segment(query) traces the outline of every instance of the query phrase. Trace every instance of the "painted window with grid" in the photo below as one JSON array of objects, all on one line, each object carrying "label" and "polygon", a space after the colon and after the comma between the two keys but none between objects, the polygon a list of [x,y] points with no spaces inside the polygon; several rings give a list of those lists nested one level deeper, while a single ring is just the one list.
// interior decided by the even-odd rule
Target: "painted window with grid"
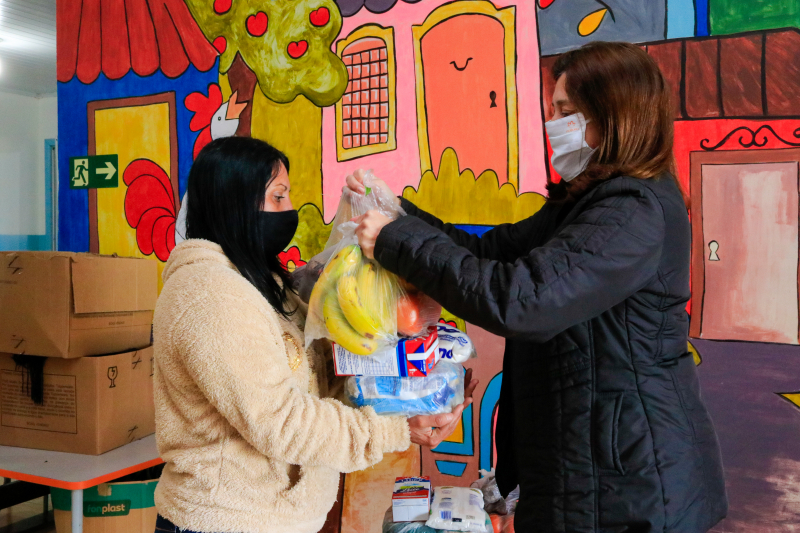
[{"label": "painted window with grid", "polygon": [[[395,148],[394,122],[395,118],[394,99],[394,56],[391,29],[380,28],[374,32],[379,35],[358,36],[352,35],[340,45],[340,55],[348,71],[349,82],[345,93],[337,106],[337,151],[341,160],[387,151]],[[369,32],[369,28],[360,28],[361,32]]]}]

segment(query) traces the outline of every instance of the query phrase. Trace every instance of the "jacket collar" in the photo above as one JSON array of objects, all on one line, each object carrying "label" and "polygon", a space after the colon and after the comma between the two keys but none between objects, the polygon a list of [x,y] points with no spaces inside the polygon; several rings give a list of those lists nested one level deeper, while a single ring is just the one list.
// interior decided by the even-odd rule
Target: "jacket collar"
[{"label": "jacket collar", "polygon": [[191,239],[182,242],[173,249],[165,266],[162,276],[164,283],[181,268],[189,265],[206,264],[217,264],[238,272],[238,270],[229,260],[219,245],[210,241],[199,239]]}]

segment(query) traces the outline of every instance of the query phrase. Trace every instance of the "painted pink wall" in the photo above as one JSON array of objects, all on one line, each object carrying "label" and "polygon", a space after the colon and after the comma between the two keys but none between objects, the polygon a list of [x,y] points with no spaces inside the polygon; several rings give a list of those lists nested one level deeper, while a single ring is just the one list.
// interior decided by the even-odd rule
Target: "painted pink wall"
[{"label": "painted pink wall", "polygon": [[[405,186],[418,184],[421,175],[417,128],[416,90],[413,40],[411,26],[423,23],[428,14],[448,0],[427,0],[414,4],[399,2],[387,13],[375,14],[363,9],[354,16],[345,18],[340,36],[344,38],[357,28],[367,23],[394,27],[397,78],[397,150],[342,162],[336,159],[335,107],[323,109],[322,140],[323,202],[325,220],[330,221],[335,213],[345,176],[358,168],[371,168],[399,194]],[[540,102],[539,55],[536,19],[536,1],[524,1],[494,0],[497,9],[516,4],[517,76],[520,176],[520,192],[544,192],[546,183],[544,144]]]}]

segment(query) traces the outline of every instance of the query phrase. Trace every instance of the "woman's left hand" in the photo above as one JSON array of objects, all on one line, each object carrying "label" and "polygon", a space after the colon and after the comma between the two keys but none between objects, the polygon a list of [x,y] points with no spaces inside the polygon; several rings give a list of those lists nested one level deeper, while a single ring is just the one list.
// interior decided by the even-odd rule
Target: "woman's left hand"
[{"label": "woman's left hand", "polygon": [[473,393],[479,382],[472,378],[472,369],[468,369],[464,377],[465,388],[464,395],[465,399],[464,403],[459,405],[450,414],[428,415],[420,415],[409,418],[410,435],[413,443],[432,448],[437,446],[454,432],[460,420],[464,410],[473,403]]},{"label": "woman's left hand", "polygon": [[390,223],[393,220],[376,210],[371,210],[362,215],[351,220],[357,223],[356,234],[363,254],[370,259],[374,259],[374,249],[376,241],[383,227]]}]

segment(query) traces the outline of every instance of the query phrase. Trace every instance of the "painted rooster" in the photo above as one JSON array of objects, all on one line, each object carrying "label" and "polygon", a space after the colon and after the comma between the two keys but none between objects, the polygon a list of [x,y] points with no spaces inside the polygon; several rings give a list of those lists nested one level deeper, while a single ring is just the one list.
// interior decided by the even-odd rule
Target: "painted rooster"
[{"label": "painted rooster", "polygon": [[[184,106],[195,114],[190,122],[190,131],[200,131],[193,148],[193,159],[195,159],[204,146],[213,140],[235,135],[239,125],[239,118],[247,103],[237,101],[237,92],[233,92],[229,100],[225,102],[222,101],[222,94],[219,85],[212,83],[208,87],[208,97],[201,92],[193,92],[184,99]],[[185,240],[186,208],[186,196],[184,194],[174,233],[173,238],[177,244]]]},{"label": "painted rooster", "polygon": [[196,158],[201,149],[212,140],[227,137],[234,136],[239,126],[239,118],[247,103],[237,101],[237,92],[233,93],[228,101],[223,102],[221,90],[218,84],[212,83],[208,85],[208,97],[201,92],[194,92],[188,95],[183,102],[186,108],[195,114],[190,122],[190,131],[201,131],[194,143],[193,158]]},{"label": "painted rooster", "polygon": [[143,255],[155,254],[159,260],[166,261],[175,245],[175,228],[176,214],[175,200],[171,180],[165,171],[156,163],[147,159],[138,159],[130,163],[123,173],[123,181],[128,186],[124,203],[126,220],[131,227],[136,229],[137,246]]}]

